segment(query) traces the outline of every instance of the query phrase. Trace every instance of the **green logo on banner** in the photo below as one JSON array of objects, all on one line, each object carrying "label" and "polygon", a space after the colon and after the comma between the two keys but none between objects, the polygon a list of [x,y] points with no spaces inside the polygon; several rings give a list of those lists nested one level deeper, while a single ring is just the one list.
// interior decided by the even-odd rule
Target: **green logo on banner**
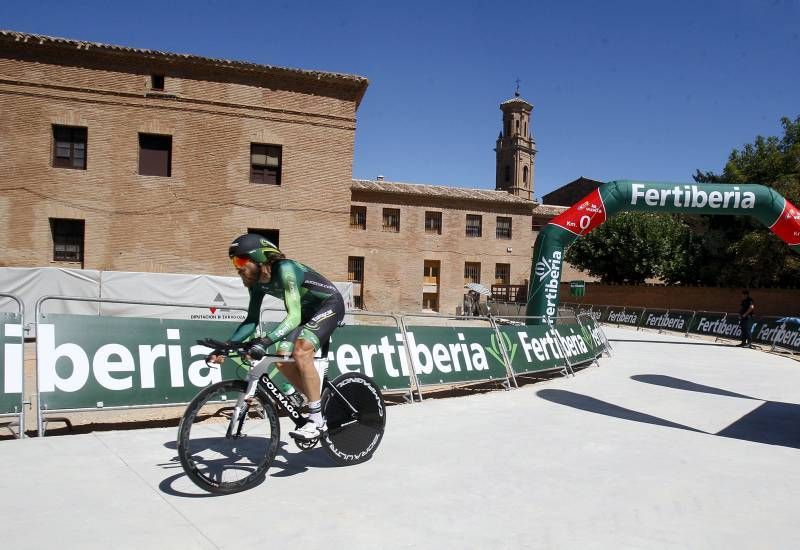
[{"label": "green logo on banner", "polygon": [[[493,333],[490,338],[491,343],[491,347],[485,350],[496,359],[499,363],[505,367],[499,343],[495,335]],[[516,343],[512,343],[510,338],[506,333],[502,333],[503,342],[505,345],[506,349],[510,350],[509,355],[509,359],[512,363],[518,346]]]}]

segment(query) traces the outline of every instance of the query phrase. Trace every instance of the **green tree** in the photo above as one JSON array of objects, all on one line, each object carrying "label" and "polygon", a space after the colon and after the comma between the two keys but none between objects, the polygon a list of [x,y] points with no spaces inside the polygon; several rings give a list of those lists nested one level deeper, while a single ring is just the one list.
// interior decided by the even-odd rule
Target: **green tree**
[{"label": "green tree", "polygon": [[[703,216],[701,221],[695,224],[702,237],[699,250],[704,262],[695,275],[698,281],[707,284],[719,284],[727,286],[800,286],[800,257],[789,250],[782,241],[756,221],[745,217],[715,217]],[[693,178],[700,183],[757,183],[770,186],[796,205],[800,202],[800,116],[793,120],[785,117],[780,120],[785,134],[780,138],[758,136],[753,143],[732,152],[721,174],[697,170]]]},{"label": "green tree", "polygon": [[696,272],[696,245],[689,227],[676,216],[645,213],[622,212],[586,236],[574,242],[567,252],[566,261],[607,283],[643,283],[646,279],[659,278],[670,284],[685,282],[685,274]]}]

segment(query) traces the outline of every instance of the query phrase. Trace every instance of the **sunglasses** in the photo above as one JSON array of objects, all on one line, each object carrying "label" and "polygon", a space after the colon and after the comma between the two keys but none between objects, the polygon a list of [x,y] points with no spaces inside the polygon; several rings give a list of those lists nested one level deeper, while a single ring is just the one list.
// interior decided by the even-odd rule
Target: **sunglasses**
[{"label": "sunglasses", "polygon": [[231,259],[234,267],[238,269],[243,267],[252,260],[247,256],[232,256]]}]

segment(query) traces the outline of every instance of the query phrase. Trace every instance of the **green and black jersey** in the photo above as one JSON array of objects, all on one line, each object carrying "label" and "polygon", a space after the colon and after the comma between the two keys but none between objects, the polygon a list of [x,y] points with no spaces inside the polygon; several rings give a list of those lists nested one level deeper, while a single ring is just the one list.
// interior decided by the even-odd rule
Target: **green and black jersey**
[{"label": "green and black jersey", "polygon": [[[282,259],[273,263],[271,267],[271,280],[266,283],[257,283],[249,289],[250,298],[247,317],[236,330],[231,338],[232,342],[242,342],[251,336],[259,325],[260,311],[264,296],[268,294],[283,300],[287,311],[287,317],[265,336],[273,342],[282,340],[293,331],[302,325],[316,333],[319,324],[332,325],[327,336],[344,317],[344,306],[342,298],[337,289],[330,281],[310,268],[294,260]],[[311,334],[307,335],[313,340],[318,340]],[[315,341],[315,347],[319,347],[319,342]],[[325,333],[315,335],[325,337]],[[317,315],[324,309],[321,315]]]}]

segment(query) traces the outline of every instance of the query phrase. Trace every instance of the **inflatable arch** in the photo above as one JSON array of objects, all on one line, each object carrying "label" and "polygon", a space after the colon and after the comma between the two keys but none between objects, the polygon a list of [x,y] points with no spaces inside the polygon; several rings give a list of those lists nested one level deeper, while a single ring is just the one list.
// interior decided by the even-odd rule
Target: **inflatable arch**
[{"label": "inflatable arch", "polygon": [[777,192],[767,186],[751,184],[693,184],[620,180],[603,184],[566,211],[551,220],[540,233],[534,246],[526,315],[536,317],[529,324],[549,323],[556,316],[564,251],[578,237],[585,235],[617,213],[623,211],[728,215],[746,214],[756,218],[790,246],[794,252],[800,253],[800,211]]}]

